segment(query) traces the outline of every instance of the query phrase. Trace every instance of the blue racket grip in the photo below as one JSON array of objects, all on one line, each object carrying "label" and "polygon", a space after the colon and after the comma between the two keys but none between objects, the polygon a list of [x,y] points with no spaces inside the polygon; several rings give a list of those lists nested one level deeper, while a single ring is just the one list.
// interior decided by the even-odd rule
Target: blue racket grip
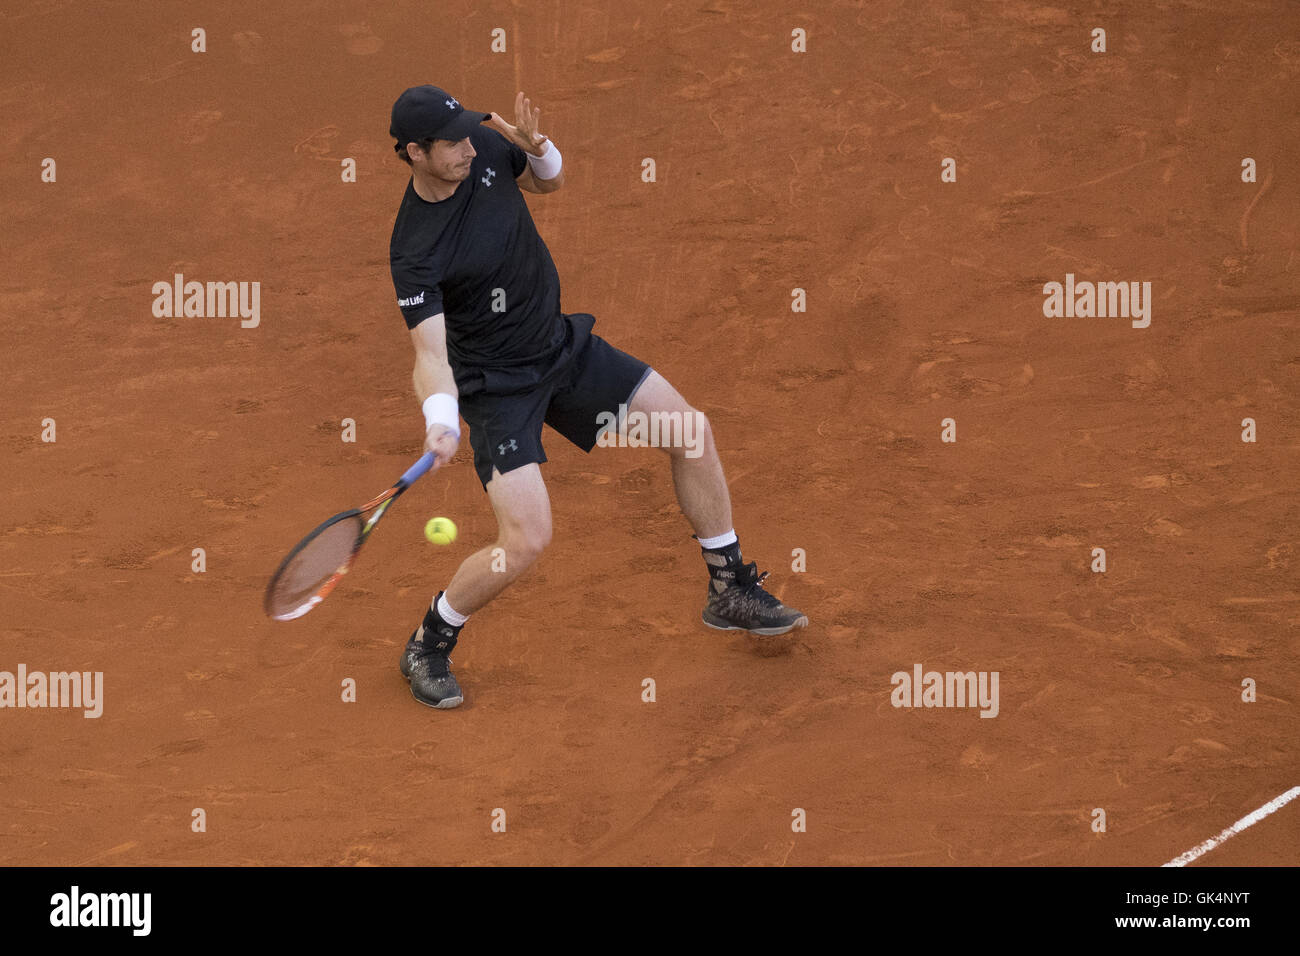
[{"label": "blue racket grip", "polygon": [[435,457],[432,452],[426,452],[412,467],[405,472],[399,481],[402,485],[407,486],[413,483],[429,471],[434,463]]}]

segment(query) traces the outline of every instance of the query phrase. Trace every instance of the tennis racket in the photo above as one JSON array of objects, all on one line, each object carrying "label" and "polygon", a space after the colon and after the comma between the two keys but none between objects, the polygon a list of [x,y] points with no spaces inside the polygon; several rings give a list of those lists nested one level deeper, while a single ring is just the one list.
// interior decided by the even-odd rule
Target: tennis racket
[{"label": "tennis racket", "polygon": [[283,560],[270,581],[265,594],[264,605],[267,615],[275,620],[286,621],[301,617],[320,604],[350,569],[362,546],[388,508],[412,484],[431,469],[434,459],[433,453],[426,453],[389,489],[360,507],[333,516],[311,531]]}]

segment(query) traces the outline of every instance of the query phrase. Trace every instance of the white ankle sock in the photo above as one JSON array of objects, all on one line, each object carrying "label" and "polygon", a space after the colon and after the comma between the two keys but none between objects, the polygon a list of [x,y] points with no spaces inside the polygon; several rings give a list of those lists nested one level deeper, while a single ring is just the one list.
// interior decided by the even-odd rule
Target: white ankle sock
[{"label": "white ankle sock", "polygon": [[444,593],[438,599],[435,606],[436,611],[443,621],[454,627],[459,627],[464,625],[469,616],[460,614],[453,609],[448,603]]},{"label": "white ankle sock", "polygon": [[734,530],[733,528],[724,534],[708,538],[697,538],[699,545],[702,549],[715,549],[725,547],[737,542],[738,538]]}]

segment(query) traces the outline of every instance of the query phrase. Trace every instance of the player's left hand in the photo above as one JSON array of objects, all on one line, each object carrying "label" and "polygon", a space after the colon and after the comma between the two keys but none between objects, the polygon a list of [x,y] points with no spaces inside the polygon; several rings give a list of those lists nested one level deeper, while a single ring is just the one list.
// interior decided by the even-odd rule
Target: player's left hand
[{"label": "player's left hand", "polygon": [[549,138],[537,131],[540,114],[540,108],[533,107],[531,102],[521,90],[517,95],[515,103],[516,124],[512,125],[494,112],[490,113],[491,123],[504,135],[526,152],[540,156]]}]

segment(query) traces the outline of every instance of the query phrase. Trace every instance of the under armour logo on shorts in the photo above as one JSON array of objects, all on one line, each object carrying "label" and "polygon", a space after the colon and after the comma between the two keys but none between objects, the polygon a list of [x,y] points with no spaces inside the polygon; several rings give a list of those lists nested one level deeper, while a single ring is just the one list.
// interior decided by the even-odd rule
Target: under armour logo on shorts
[{"label": "under armour logo on shorts", "polygon": [[498,454],[504,456],[509,451],[513,452],[518,450],[517,442],[513,439],[511,439],[506,442],[499,445],[498,448]]}]

